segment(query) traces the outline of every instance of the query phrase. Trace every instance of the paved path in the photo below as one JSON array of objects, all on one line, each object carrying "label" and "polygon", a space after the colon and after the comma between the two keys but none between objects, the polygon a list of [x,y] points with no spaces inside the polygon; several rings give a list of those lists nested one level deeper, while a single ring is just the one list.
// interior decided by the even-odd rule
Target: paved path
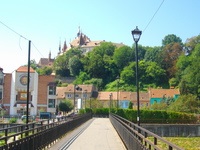
[{"label": "paved path", "polygon": [[93,118],[93,119],[87,122],[75,130],[76,131],[71,132],[65,137],[51,148],[52,150],[59,149],[60,149],[61,145],[62,145],[68,142],[70,138],[70,133],[71,135],[71,136],[77,134],[73,132],[77,132],[78,133],[81,129],[86,128],[78,137],[67,149],[68,150],[126,150],[126,149],[123,143],[112,125],[109,119],[110,118]]}]

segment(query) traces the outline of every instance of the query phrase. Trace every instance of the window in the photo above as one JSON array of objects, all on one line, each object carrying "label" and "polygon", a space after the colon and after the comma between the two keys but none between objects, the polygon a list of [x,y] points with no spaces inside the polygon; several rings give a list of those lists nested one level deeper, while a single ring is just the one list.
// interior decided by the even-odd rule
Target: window
[{"label": "window", "polygon": [[56,95],[56,86],[52,85],[53,86],[49,86],[49,95]]},{"label": "window", "polygon": [[71,98],[73,96],[71,94],[67,94],[67,98]]},{"label": "window", "polygon": [[128,108],[129,102],[127,100],[125,103],[125,108]]},{"label": "window", "polygon": [[55,108],[55,99],[49,99],[48,106],[50,108]]},{"label": "window", "polygon": [[3,85],[4,74],[1,72],[0,73],[0,85]]},{"label": "window", "polygon": [[0,91],[0,101],[3,97],[3,93],[1,88]]},{"label": "window", "polygon": [[85,98],[87,98],[87,93],[84,93],[83,96]]}]

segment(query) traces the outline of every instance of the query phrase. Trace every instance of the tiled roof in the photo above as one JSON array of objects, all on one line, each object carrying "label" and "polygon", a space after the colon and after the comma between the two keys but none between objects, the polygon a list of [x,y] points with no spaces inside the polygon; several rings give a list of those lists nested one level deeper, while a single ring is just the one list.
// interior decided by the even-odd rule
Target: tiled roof
[{"label": "tiled roof", "polygon": [[[28,66],[23,66],[19,67],[16,71],[17,72],[28,72]],[[30,68],[30,72],[33,73],[36,71],[31,67]]]},{"label": "tiled roof", "polygon": [[[136,92],[123,92],[119,91],[118,96],[118,100],[127,100],[136,101],[137,99],[137,97]],[[108,96],[112,93],[112,98],[113,100],[117,100],[117,92],[102,92],[98,92],[98,96],[97,99],[100,100],[110,100],[110,96]],[[149,101],[149,94],[146,92],[140,92],[139,95],[139,99],[142,101]]]},{"label": "tiled roof", "polygon": [[56,95],[57,99],[64,99],[65,98],[65,94],[67,87],[56,87]]},{"label": "tiled roof", "polygon": [[175,95],[179,95],[180,93],[179,89],[149,89],[149,94],[150,98],[162,98],[163,96],[168,97],[173,97]]},{"label": "tiled roof", "polygon": [[45,58],[41,58],[38,64],[40,66],[52,66],[54,61],[54,59]]},{"label": "tiled roof", "polygon": [[[57,93],[56,94],[58,99],[64,99],[67,92],[68,93],[73,93],[74,91],[74,86],[75,85],[71,84],[66,87],[56,87],[56,91]],[[78,85],[81,89],[82,87],[82,91],[77,91],[76,89],[76,93],[88,92],[89,93],[93,92],[93,85]]]},{"label": "tiled roof", "polygon": [[[81,89],[82,87],[82,91],[77,91],[76,89],[77,94],[78,93],[86,92],[86,91],[91,93],[93,90],[93,85],[78,85]],[[71,93],[69,92],[74,92],[74,85],[73,84],[69,84],[66,88],[66,92]]]},{"label": "tiled roof", "polygon": [[101,42],[104,42],[102,41],[90,41],[88,42],[87,42],[83,45],[80,47],[92,47],[99,46]]}]

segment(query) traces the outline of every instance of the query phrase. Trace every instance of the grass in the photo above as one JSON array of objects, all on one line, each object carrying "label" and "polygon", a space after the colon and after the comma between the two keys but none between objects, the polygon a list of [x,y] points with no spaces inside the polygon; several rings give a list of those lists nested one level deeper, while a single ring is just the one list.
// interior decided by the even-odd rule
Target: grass
[{"label": "grass", "polygon": [[180,147],[184,148],[186,150],[200,150],[200,137],[166,137],[165,139],[168,141],[173,143]]},{"label": "grass", "polygon": [[[200,137],[163,137],[163,138],[172,143],[185,150],[200,150]],[[158,141],[158,147],[163,148],[161,149],[166,150],[169,148],[165,145],[167,144],[161,143],[163,142]],[[147,138],[153,142],[153,138],[151,137],[149,137]]]}]

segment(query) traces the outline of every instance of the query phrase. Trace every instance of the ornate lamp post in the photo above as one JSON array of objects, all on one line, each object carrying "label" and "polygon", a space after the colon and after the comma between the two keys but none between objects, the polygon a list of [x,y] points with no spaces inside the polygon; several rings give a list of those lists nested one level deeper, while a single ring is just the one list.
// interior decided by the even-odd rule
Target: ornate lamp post
[{"label": "ornate lamp post", "polygon": [[116,77],[117,81],[117,110],[119,107],[119,78],[120,80],[119,76]]},{"label": "ornate lamp post", "polygon": [[135,52],[136,62],[136,84],[137,92],[136,90],[137,94],[137,122],[139,127],[140,125],[140,110],[139,95],[139,89],[138,74],[138,42],[142,33],[143,32],[139,30],[137,26],[136,25],[136,29],[132,30],[132,33],[131,31],[133,38],[133,39],[135,42],[136,48]]},{"label": "ornate lamp post", "polygon": [[111,102],[112,94],[111,92],[109,95],[110,104],[109,105],[109,110],[111,113],[111,106],[112,108],[111,104],[112,106]]}]

